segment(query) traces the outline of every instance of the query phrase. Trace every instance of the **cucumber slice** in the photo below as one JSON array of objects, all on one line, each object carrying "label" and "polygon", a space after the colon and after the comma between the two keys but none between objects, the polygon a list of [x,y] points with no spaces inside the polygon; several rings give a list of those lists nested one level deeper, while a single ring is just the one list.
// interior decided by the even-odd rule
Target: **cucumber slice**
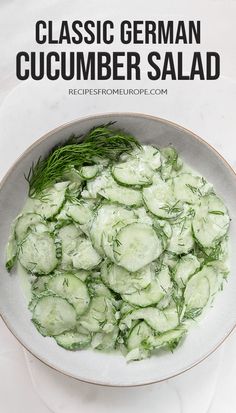
[{"label": "cucumber slice", "polygon": [[123,207],[115,205],[109,205],[105,204],[98,208],[97,212],[91,225],[90,234],[91,240],[95,249],[97,250],[100,255],[104,255],[103,242],[102,243],[103,238],[103,234],[107,234],[110,230],[114,231],[117,227],[119,228],[127,223],[133,222],[135,220],[135,216],[134,212]]},{"label": "cucumber slice", "polygon": [[154,184],[149,187],[143,189],[143,199],[149,211],[155,215],[161,218],[168,219],[175,218],[180,215],[183,211],[183,207],[181,202],[174,196],[172,188],[169,182],[165,182],[159,178],[156,179]]},{"label": "cucumber slice", "polygon": [[92,348],[95,349],[105,351],[110,351],[114,349],[115,347],[116,341],[118,336],[119,330],[117,326],[115,326],[113,330],[109,333],[101,333],[99,332],[94,334],[91,345]]},{"label": "cucumber slice", "polygon": [[161,164],[161,160],[160,151],[156,148],[147,145],[135,151],[134,151],[132,155],[128,157],[125,162],[122,162],[113,166],[112,171],[115,180],[119,183],[123,185],[136,185],[141,186],[148,185],[152,183],[152,179],[154,172],[160,168]]},{"label": "cucumber slice", "polygon": [[54,217],[59,211],[63,204],[65,198],[66,190],[69,182],[56,183],[53,187],[43,191],[39,198],[29,198],[29,199],[24,209],[25,212],[33,212],[38,214],[42,216],[43,218],[48,219]]},{"label": "cucumber slice", "polygon": [[164,267],[159,273],[146,288],[135,292],[131,294],[126,293],[122,295],[122,299],[130,304],[142,307],[146,307],[157,303],[166,295],[169,293],[172,287],[172,283],[170,277],[169,271],[167,267]]},{"label": "cucumber slice", "polygon": [[137,272],[133,273],[128,272],[127,270],[113,263],[106,261],[104,261],[101,268],[101,276],[104,283],[115,292],[119,294],[131,294],[146,287],[150,284],[152,279],[154,275],[154,267],[151,265],[146,266]]},{"label": "cucumber slice", "polygon": [[95,178],[98,173],[99,169],[98,165],[90,165],[92,166],[87,166],[81,167],[80,171],[79,172],[82,178],[86,180],[89,180]]},{"label": "cucumber slice", "polygon": [[112,179],[110,179],[106,186],[99,191],[99,194],[106,199],[112,202],[115,202],[129,206],[134,206],[139,207],[142,203],[142,195],[140,191],[119,185]]},{"label": "cucumber slice", "polygon": [[65,275],[60,275],[52,277],[49,281],[47,285],[47,289],[52,292],[61,297],[65,298],[72,304],[73,304],[77,314],[80,315],[84,313],[87,309],[90,301],[88,290],[85,284],[74,275],[67,274]]},{"label": "cucumber slice", "polygon": [[161,166],[161,154],[159,149],[149,145],[143,145],[142,148],[136,155],[137,158],[146,162],[152,170],[157,171]]},{"label": "cucumber slice", "polygon": [[225,236],[228,230],[229,226],[229,216],[226,208],[222,200],[220,200],[215,194],[211,194],[201,198],[199,205],[196,209],[196,213],[193,219],[193,223],[192,223],[194,235],[198,242],[204,247],[208,248],[214,246],[221,238]]},{"label": "cucumber slice", "polygon": [[134,223],[128,225],[124,227],[119,231],[117,236],[113,243],[113,247],[114,255],[118,265],[119,265],[131,272],[137,271],[159,257],[162,251],[162,243],[154,229],[149,225],[138,223]]},{"label": "cucumber slice", "polygon": [[191,254],[188,254],[188,255],[181,257],[176,265],[173,270],[173,275],[174,279],[180,288],[184,288],[186,284],[186,283],[192,274],[193,275],[200,267],[200,262],[197,258],[197,257]]},{"label": "cucumber slice", "polygon": [[83,334],[77,331],[69,331],[54,337],[58,345],[59,345],[67,350],[71,350],[72,351],[85,348],[90,344],[91,340],[91,336],[88,334]]},{"label": "cucumber slice", "polygon": [[150,355],[150,351],[146,349],[142,348],[135,348],[127,353],[126,357],[126,361],[128,362],[133,361],[139,361],[148,358]]},{"label": "cucumber slice", "polygon": [[122,329],[122,324],[127,326],[129,328],[133,320],[143,320],[152,328],[156,331],[161,333],[175,328],[179,325],[179,315],[176,307],[175,306],[162,310],[162,311],[158,309],[153,307],[149,307],[135,310],[131,313],[130,313],[121,320],[121,327]]},{"label": "cucumber slice", "polygon": [[115,180],[119,183],[123,185],[131,185],[144,186],[148,185],[152,183],[153,171],[147,163],[138,159],[133,159],[114,165],[112,169],[112,174]]},{"label": "cucumber slice", "polygon": [[94,203],[89,200],[84,200],[72,203],[67,201],[60,213],[58,214],[57,219],[60,220],[72,219],[75,222],[81,225],[86,224],[92,219],[94,214],[93,213],[92,209],[94,208]]},{"label": "cucumber slice", "polygon": [[[197,280],[201,280],[199,279],[204,277],[208,280],[208,285],[201,294],[202,294],[202,303],[203,304],[198,307],[193,307],[189,309],[196,309],[196,311],[199,307],[200,309],[210,304],[213,300],[216,294],[221,288],[223,276],[223,274],[220,269],[216,267],[213,262],[213,264],[204,266],[201,271],[195,274],[196,278],[191,282],[193,283],[197,283]],[[190,288],[190,292],[188,291],[186,286],[187,293],[186,291],[187,297],[191,292],[191,283],[189,287]],[[203,283],[207,284],[206,281],[202,282],[202,290],[204,287]],[[196,295],[197,293],[197,287],[196,289]],[[190,282],[193,277],[192,277],[189,282]],[[200,291],[200,287],[198,287],[199,289]]]},{"label": "cucumber slice", "polygon": [[154,223],[154,222],[153,218],[149,215],[144,207],[138,207],[140,208],[136,208],[134,211],[136,217],[136,221],[142,223],[150,225],[153,225]]},{"label": "cucumber slice", "polygon": [[132,329],[128,337],[127,342],[127,347],[129,351],[138,348],[145,346],[146,342],[149,338],[153,336],[153,331],[149,325],[144,321],[141,321]]},{"label": "cucumber slice", "polygon": [[103,296],[107,297],[111,299],[113,298],[112,295],[111,291],[106,287],[108,286],[104,285],[100,278],[96,279],[95,279],[91,277],[91,281],[88,282],[89,293],[91,297],[96,296]]},{"label": "cucumber slice", "polygon": [[161,255],[160,260],[161,261],[163,265],[167,265],[172,271],[174,267],[175,267],[179,260],[179,256],[169,251],[166,251]]},{"label": "cucumber slice", "polygon": [[90,273],[89,272],[89,271],[82,270],[78,270],[73,274],[83,282],[85,282],[87,279]]},{"label": "cucumber slice", "polygon": [[172,179],[173,183],[174,193],[177,198],[183,202],[186,202],[191,204],[195,204],[198,200],[200,198],[208,192],[212,191],[212,185],[208,184],[203,178],[199,176],[195,176],[189,173],[183,173]]},{"label": "cucumber slice", "polygon": [[74,329],[76,324],[76,313],[74,307],[63,298],[50,295],[48,296],[40,297],[34,308],[33,312],[33,316],[32,320],[35,325],[41,334],[45,336],[53,336],[58,335],[67,331]]},{"label": "cucumber slice", "polygon": [[25,213],[27,214],[20,215],[16,222],[15,227],[15,236],[17,240],[18,241],[22,241],[26,236],[29,230],[31,230],[33,226],[35,226],[39,224],[45,224],[43,217],[36,213]]},{"label": "cucumber slice", "polygon": [[95,267],[100,263],[102,258],[101,257],[93,247],[91,241],[87,240],[83,240],[78,244],[77,244],[75,252],[72,255],[72,262],[74,267],[78,269],[90,270],[91,269]]},{"label": "cucumber slice", "polygon": [[70,224],[62,227],[58,232],[57,236],[58,238],[61,242],[62,246],[62,250],[68,253],[69,253],[75,250],[78,240],[79,240],[82,233],[81,232],[74,224]]},{"label": "cucumber slice", "polygon": [[128,314],[129,313],[131,313],[135,308],[135,307],[126,302],[123,301],[120,309],[120,313],[122,317]]},{"label": "cucumber slice", "polygon": [[82,193],[81,195],[86,198],[90,198],[95,199],[99,197],[99,191],[100,191],[105,187],[106,187],[108,183],[111,176],[110,172],[108,170],[104,170],[101,174],[94,179],[91,180],[87,182],[86,188]]},{"label": "cucumber slice", "polygon": [[108,333],[112,331],[117,323],[115,316],[116,311],[113,305],[111,300],[109,298],[102,296],[92,298],[88,311],[83,315],[81,316],[80,321],[80,325],[85,328],[92,333],[100,332],[104,332]]},{"label": "cucumber slice", "polygon": [[114,255],[113,244],[120,229],[124,227],[126,225],[135,221],[135,216],[133,212],[131,214],[121,210],[116,210],[116,211],[113,216],[113,219],[110,220],[110,226],[105,229],[102,235],[102,244],[103,250],[106,256],[107,257],[111,260],[115,262],[116,260]]},{"label": "cucumber slice", "polygon": [[206,275],[206,269],[205,268],[197,273],[193,275],[187,283],[186,288],[184,292],[184,296],[186,307],[186,313],[194,314],[195,311],[198,316],[201,311],[207,304],[210,297],[210,286],[208,278]]},{"label": "cucumber slice", "polygon": [[44,232],[45,233],[29,233],[25,239],[24,239],[19,248],[18,258],[23,267],[30,272],[40,274],[49,274],[54,270],[58,263],[56,255],[56,247],[52,235],[48,233]]},{"label": "cucumber slice", "polygon": [[156,349],[168,346],[172,351],[179,343],[182,338],[183,338],[187,331],[184,327],[181,326],[174,329],[158,335],[150,335],[147,339],[147,346],[150,346],[151,349]]},{"label": "cucumber slice", "polygon": [[81,177],[78,170],[73,167],[69,167],[67,171],[63,173],[63,174],[62,178],[66,181],[70,181],[72,184],[75,183],[79,186],[81,185],[82,181]]},{"label": "cucumber slice", "polygon": [[163,219],[159,219],[155,217],[153,220],[153,225],[162,240],[163,247],[164,251],[167,247],[169,243],[169,239],[171,238],[172,234],[172,228],[169,222],[168,221]]},{"label": "cucumber slice", "polygon": [[183,163],[179,157],[177,151],[172,147],[161,148],[162,163],[161,170],[161,176],[163,180],[169,179],[173,172],[176,172],[182,169]]},{"label": "cucumber slice", "polygon": [[61,243],[62,256],[61,259],[61,268],[65,270],[72,270],[73,266],[72,259],[72,254],[76,251],[78,243],[81,241],[81,232],[74,224],[70,224],[62,227],[58,232],[57,237]]},{"label": "cucumber slice", "polygon": [[178,255],[187,253],[192,249],[194,245],[194,241],[192,233],[192,223],[190,219],[186,218],[172,225],[172,235],[170,239],[168,247],[168,251]]},{"label": "cucumber slice", "polygon": [[33,295],[38,296],[40,296],[41,293],[47,290],[47,285],[50,279],[50,276],[40,276],[33,282],[32,287],[32,291]]}]

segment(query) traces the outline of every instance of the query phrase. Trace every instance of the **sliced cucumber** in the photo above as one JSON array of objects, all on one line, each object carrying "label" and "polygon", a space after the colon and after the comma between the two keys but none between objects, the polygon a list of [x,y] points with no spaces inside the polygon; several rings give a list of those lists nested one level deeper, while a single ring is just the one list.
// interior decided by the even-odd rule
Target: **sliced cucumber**
[{"label": "sliced cucumber", "polygon": [[149,145],[134,145],[132,150],[126,151],[113,160],[92,156],[91,162],[77,168],[72,165],[67,167],[59,182],[43,191],[36,197],[29,199],[21,214],[13,224],[7,251],[7,269],[11,269],[17,259],[28,272],[27,278],[30,291],[28,307],[33,314],[32,320],[40,333],[45,336],[52,336],[58,345],[69,350],[78,350],[89,346],[93,349],[108,351],[119,349],[126,357],[127,361],[144,359],[160,348],[174,350],[192,323],[189,319],[195,319],[211,304],[217,292],[223,288],[223,283],[228,273],[227,261],[228,255],[227,251],[229,216],[224,204],[214,193],[213,187],[181,161],[173,147],[158,149]]},{"label": "sliced cucumber", "polygon": [[70,202],[66,202],[66,203],[61,211],[57,217],[58,220],[72,219],[75,223],[82,224],[80,225],[87,224],[93,217],[93,212],[92,210],[94,206],[94,203],[89,200],[85,200],[81,201],[72,203]]},{"label": "sliced cucumber", "polygon": [[197,257],[191,254],[187,254],[189,255],[182,256],[177,263],[173,270],[173,275],[176,282],[180,288],[183,288],[190,277],[192,275],[198,270],[199,270],[201,264]]},{"label": "sliced cucumber", "polygon": [[180,340],[183,338],[186,333],[186,329],[181,326],[174,329],[161,334],[155,335],[150,335],[147,339],[147,346],[151,346],[149,348],[156,349],[168,346],[172,351],[177,345],[178,345]]},{"label": "sliced cucumber", "polygon": [[131,313],[135,308],[134,306],[129,304],[129,303],[123,301],[120,309],[120,313],[122,317],[128,314],[129,313]]},{"label": "sliced cucumber", "polygon": [[152,281],[147,287],[139,291],[137,291],[131,294],[127,293],[122,295],[122,299],[130,304],[142,307],[146,307],[157,303],[166,295],[169,293],[172,287],[172,283],[170,277],[169,271],[167,267],[164,267],[159,273]]},{"label": "sliced cucumber", "polygon": [[47,285],[50,279],[50,276],[40,276],[33,282],[32,287],[32,291],[33,295],[38,296],[40,296],[41,293],[47,290]]},{"label": "sliced cucumber", "polygon": [[110,179],[106,186],[99,191],[99,194],[106,199],[112,202],[117,202],[117,203],[129,206],[134,206],[139,207],[142,203],[142,195],[140,191],[126,187],[123,187],[115,182],[114,179]]},{"label": "sliced cucumber", "polygon": [[94,247],[100,255],[104,255],[103,243],[102,242],[103,238],[103,234],[108,232],[108,231],[116,229],[116,227],[120,228],[120,226],[124,226],[127,223],[133,222],[135,220],[135,216],[134,212],[123,207],[115,205],[110,205],[106,204],[98,208],[97,212],[92,222],[90,232],[90,236]]},{"label": "sliced cucumber", "polygon": [[172,271],[174,267],[175,267],[179,260],[179,256],[169,251],[165,251],[160,257],[160,261],[161,261],[163,265],[167,265]]},{"label": "sliced cucumber", "polygon": [[222,200],[220,200],[215,194],[211,194],[201,198],[199,205],[196,209],[196,213],[193,219],[193,229],[194,235],[197,240],[202,246],[207,248],[211,247],[218,241],[225,236],[228,230],[229,226],[229,216],[226,208]]},{"label": "sliced cucumber", "polygon": [[114,256],[118,264],[126,269],[131,272],[137,271],[159,257],[162,251],[162,243],[154,229],[150,225],[138,223],[134,223],[126,226],[122,228],[118,233],[116,238],[113,243]]},{"label": "sliced cucumber", "polygon": [[119,183],[125,185],[133,185],[144,186],[148,185],[152,183],[153,171],[146,162],[142,161],[138,159],[133,159],[117,164],[112,168],[112,174],[115,180]]},{"label": "sliced cucumber", "polygon": [[86,180],[89,180],[95,178],[98,173],[99,169],[98,165],[93,165],[89,166],[85,166],[81,167],[80,171],[79,172],[82,178]]},{"label": "sliced cucumber", "polygon": [[152,170],[157,171],[161,166],[161,156],[160,151],[159,149],[149,145],[143,145],[141,150],[137,151],[136,157],[141,160],[146,162]]},{"label": "sliced cucumber", "polygon": [[78,270],[73,274],[83,282],[85,282],[87,279],[89,275],[89,271],[83,270]]},{"label": "sliced cucumber", "polygon": [[149,215],[144,207],[138,207],[140,208],[136,208],[134,211],[136,217],[136,221],[142,223],[150,225],[153,225],[154,221],[152,217]]},{"label": "sliced cucumber", "polygon": [[72,270],[73,266],[72,259],[72,254],[76,251],[78,243],[80,243],[81,240],[80,235],[81,237],[81,232],[74,224],[70,224],[64,226],[59,230],[57,235],[58,239],[61,243],[61,249],[62,253],[61,262],[61,268],[65,270]]},{"label": "sliced cucumber", "polygon": [[95,277],[91,277],[91,281],[88,282],[89,293],[91,297],[96,296],[100,296],[98,297],[104,296],[109,298],[112,299],[112,294],[108,287],[104,284],[103,283],[100,278],[96,279],[93,278]]},{"label": "sliced cucumber", "polygon": [[103,331],[107,333],[112,332],[117,322],[115,316],[116,311],[113,305],[111,300],[109,298],[102,296],[92,298],[88,311],[83,315],[81,316],[80,321],[80,325],[85,328],[92,333],[101,332]]},{"label": "sliced cucumber", "polygon": [[73,224],[69,224],[62,227],[58,232],[57,236],[60,241],[61,241],[62,245],[62,250],[68,253],[73,252],[75,249],[78,241],[81,235],[81,231]]},{"label": "sliced cucumber", "polygon": [[115,262],[116,262],[116,258],[115,260],[113,245],[117,235],[120,229],[124,227],[126,225],[131,223],[135,221],[135,217],[134,213],[130,214],[130,211],[124,210],[126,211],[119,210],[117,209],[113,216],[113,217],[110,221],[110,225],[105,230],[102,235],[102,244],[103,250],[106,256],[111,260]]},{"label": "sliced cucumber", "polygon": [[26,236],[29,230],[32,230],[32,227],[37,225],[41,223],[45,224],[43,217],[36,213],[25,213],[27,214],[20,215],[16,222],[15,227],[15,236],[17,240],[18,241],[22,241]]},{"label": "sliced cucumber", "polygon": [[172,188],[169,182],[165,182],[159,178],[158,178],[154,184],[148,187],[143,189],[143,199],[149,211],[155,215],[161,218],[168,219],[175,218],[180,215],[183,211],[183,207],[181,202],[174,196]]},{"label": "sliced cucumber", "polygon": [[111,175],[109,171],[108,170],[104,170],[101,174],[94,179],[91,180],[87,182],[86,189],[82,192],[82,196],[86,198],[90,198],[95,199],[99,197],[99,192],[105,187],[106,187],[109,182],[109,180],[111,177]]},{"label": "sliced cucumber", "polygon": [[200,198],[208,192],[212,191],[212,185],[208,184],[202,177],[193,175],[189,173],[182,173],[173,179],[174,195],[180,200],[191,204],[195,204],[198,200]]},{"label": "sliced cucumber", "polygon": [[49,295],[40,298],[34,308],[33,312],[33,316],[32,320],[42,335],[47,336],[53,336],[58,335],[67,331],[74,329],[76,324],[76,313],[74,307],[63,298]]},{"label": "sliced cucumber", "polygon": [[95,267],[100,263],[102,258],[101,257],[93,247],[91,241],[87,240],[83,240],[78,244],[77,244],[75,252],[72,255],[72,262],[74,267],[78,269],[90,270],[91,269]]},{"label": "sliced cucumber", "polygon": [[161,149],[162,162],[161,171],[161,176],[163,180],[169,179],[173,172],[176,172],[182,169],[183,163],[179,157],[177,151],[172,147],[166,147]]},{"label": "sliced cucumber", "polygon": [[118,336],[119,330],[117,326],[115,326],[113,330],[109,333],[103,333],[99,332],[94,334],[91,345],[92,348],[95,349],[105,351],[109,351],[114,349],[115,347],[116,341]]},{"label": "sliced cucumber", "polygon": [[127,347],[129,351],[133,350],[133,349],[145,347],[146,342],[149,338],[153,336],[153,331],[149,325],[144,321],[141,321],[132,329],[129,336],[128,335],[127,343]]},{"label": "sliced cucumber", "polygon": [[185,254],[189,252],[193,247],[194,245],[194,241],[192,233],[192,223],[190,219],[186,218],[185,218],[179,222],[177,222],[173,225],[172,226],[172,235],[169,242],[168,247],[168,251],[169,251],[175,254]]},{"label": "sliced cucumber", "polygon": [[47,289],[52,292],[61,297],[65,298],[72,304],[73,304],[77,314],[80,315],[84,313],[87,309],[90,301],[88,290],[85,284],[75,276],[70,274],[62,275],[55,276],[50,279],[47,284]]},{"label": "sliced cucumber", "polygon": [[114,291],[119,294],[131,294],[146,287],[150,284],[152,279],[154,275],[154,268],[152,264],[147,266],[136,272],[132,273],[128,272],[126,269],[108,261],[104,261],[101,268],[101,276],[105,284]]},{"label": "sliced cucumber", "polygon": [[54,339],[56,340],[57,344],[66,349],[72,351],[85,348],[89,345],[91,341],[91,337],[90,334],[83,334],[77,331],[71,331],[55,336]]},{"label": "sliced cucumber", "polygon": [[135,310],[127,315],[121,321],[121,325],[124,324],[128,327],[130,327],[133,320],[143,320],[152,328],[156,331],[161,333],[175,328],[179,325],[179,315],[176,307],[175,306],[162,310],[162,311],[158,309],[153,307],[149,307]]},{"label": "sliced cucumber", "polygon": [[186,307],[186,313],[196,311],[197,315],[198,310],[202,310],[207,304],[210,297],[210,286],[208,278],[205,272],[205,267],[204,269],[193,275],[187,283],[186,288],[184,292],[184,296]]},{"label": "sliced cucumber", "polygon": [[29,233],[20,245],[18,254],[19,260],[23,267],[30,272],[40,274],[49,274],[54,270],[58,263],[56,255],[56,248],[54,240],[51,234],[45,232],[41,234],[39,233]]},{"label": "sliced cucumber", "polygon": [[57,214],[62,206],[65,198],[66,190],[69,182],[56,183],[53,187],[43,191],[39,198],[29,198],[28,202],[25,208],[26,212],[32,212],[36,213],[40,215],[44,218],[47,219],[51,218]]},{"label": "sliced cucumber", "polygon": [[72,166],[71,166],[64,172],[63,177],[65,180],[66,182],[67,180],[70,181],[71,183],[75,183],[80,186],[82,182],[81,175],[80,176],[79,171]]}]

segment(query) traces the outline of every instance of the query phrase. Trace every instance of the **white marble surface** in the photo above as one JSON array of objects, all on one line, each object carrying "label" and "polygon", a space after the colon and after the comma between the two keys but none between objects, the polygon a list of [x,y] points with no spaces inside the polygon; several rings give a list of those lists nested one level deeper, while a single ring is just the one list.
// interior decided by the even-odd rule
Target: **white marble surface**
[{"label": "white marble surface", "polygon": [[[236,63],[234,23],[236,4],[234,0],[204,0],[190,2],[173,0],[162,1],[149,1],[148,9],[140,0],[125,2],[121,1],[71,1],[69,6],[66,0],[56,0],[35,2],[24,0],[20,2],[0,0],[0,35],[1,41],[0,82],[0,175],[2,177],[8,168],[24,149],[41,135],[55,126],[79,116],[96,112],[117,111],[137,111],[149,113],[173,120],[193,130],[219,150],[232,166],[236,167],[235,113],[236,89],[236,77],[233,69]],[[201,18],[204,25],[203,49],[220,50],[222,57],[222,78],[216,82],[168,82],[157,87],[168,87],[168,95],[156,97],[90,97],[68,96],[68,88],[79,86],[78,82],[29,82],[18,84],[14,74],[14,58],[16,50],[32,48],[33,42],[33,25],[35,20],[41,18],[112,18],[116,19],[131,18],[152,18],[156,16],[171,16],[186,18]],[[79,383],[48,368],[26,352],[24,356],[20,346],[0,321],[0,388],[1,412],[6,413],[38,412],[43,413],[51,411],[60,413],[80,411],[84,413],[105,413],[109,411],[138,412],[145,409],[167,413],[209,413],[236,412],[236,398],[234,387],[236,381],[235,332],[215,354],[196,368],[173,380],[160,384],[138,389],[108,389]],[[124,85],[134,87],[151,86],[151,82],[134,82]],[[110,83],[105,82],[98,87],[110,87]],[[88,83],[84,82],[80,87],[88,87]],[[99,84],[94,82],[93,87]]]}]

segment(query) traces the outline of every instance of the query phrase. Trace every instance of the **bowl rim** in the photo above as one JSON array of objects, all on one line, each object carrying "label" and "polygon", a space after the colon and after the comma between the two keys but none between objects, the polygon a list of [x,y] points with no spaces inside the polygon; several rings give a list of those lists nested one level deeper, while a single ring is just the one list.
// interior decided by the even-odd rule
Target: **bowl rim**
[{"label": "bowl rim", "polygon": [[[24,150],[22,154],[16,158],[16,160],[3,177],[0,182],[0,193],[4,185],[8,178],[24,157],[29,154],[31,150],[46,140],[52,135],[76,123],[92,119],[95,121],[106,117],[123,118],[133,117],[156,121],[168,125],[172,126],[181,131],[186,132],[213,152],[217,158],[221,160],[226,168],[232,173],[232,171],[236,180],[236,172],[220,153],[210,144],[205,140],[190,130],[172,121],[157,116],[139,112],[103,112],[77,117],[70,121],[66,122],[47,132],[40,137]],[[14,328],[10,327],[4,315],[0,313],[0,316],[6,326],[23,348],[24,352],[26,349],[30,354],[49,367],[56,371],[81,382],[89,384],[107,387],[116,387],[120,388],[125,387],[136,387],[149,385],[162,382],[176,377],[190,370],[201,363],[216,351],[225,341],[236,328],[236,319],[232,326],[217,344],[204,355],[186,367],[167,377],[155,380],[147,381],[143,383],[133,384],[112,384],[101,382],[97,380],[90,381],[79,377],[76,377],[60,368],[57,367],[38,355],[28,348],[27,344],[23,344],[20,337],[14,332]]]}]

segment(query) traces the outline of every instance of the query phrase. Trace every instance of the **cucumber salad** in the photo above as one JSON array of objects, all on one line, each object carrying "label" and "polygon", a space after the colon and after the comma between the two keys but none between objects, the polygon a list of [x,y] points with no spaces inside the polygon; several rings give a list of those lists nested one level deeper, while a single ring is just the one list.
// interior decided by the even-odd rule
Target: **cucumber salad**
[{"label": "cucumber salad", "polygon": [[29,305],[34,325],[43,336],[50,336],[62,347],[69,350],[89,348],[106,351],[116,350],[121,351],[128,361],[145,359],[161,348],[173,351],[184,338],[195,320],[211,305],[217,292],[222,289],[228,273],[227,260],[229,217],[226,207],[209,182],[192,170],[182,161],[173,147],[158,148],[150,145],[142,145],[132,136],[119,130],[110,124],[95,127],[82,137],[73,137],[51,151],[45,159],[41,159],[32,166],[26,178],[29,184],[29,196],[22,211],[13,224],[7,248],[7,268],[10,272],[17,262],[26,272],[31,291]]}]

